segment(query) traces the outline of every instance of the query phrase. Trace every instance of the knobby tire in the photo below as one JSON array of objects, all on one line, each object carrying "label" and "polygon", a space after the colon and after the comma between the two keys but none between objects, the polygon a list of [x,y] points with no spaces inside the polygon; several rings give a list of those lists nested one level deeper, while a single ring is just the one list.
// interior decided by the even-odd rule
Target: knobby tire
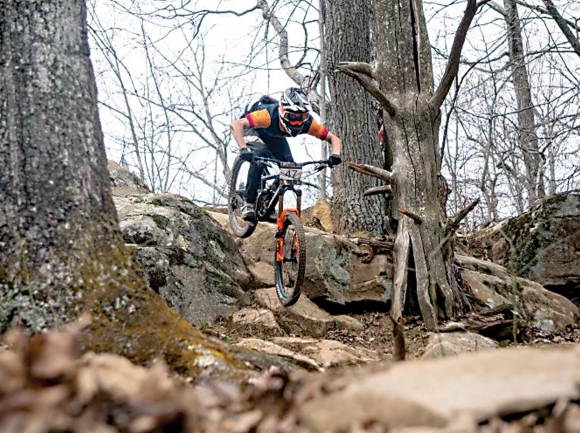
[{"label": "knobby tire", "polygon": [[[282,244],[283,258],[282,262],[278,261],[276,255],[276,249],[274,253],[274,265],[276,289],[277,296],[282,304],[287,307],[296,303],[300,296],[305,274],[306,266],[306,243],[304,230],[300,219],[296,213],[289,213],[285,215],[283,227],[281,234],[283,242]],[[285,277],[284,270],[284,264],[288,265],[291,260],[296,260],[297,263],[292,268],[293,272],[293,280],[288,284],[284,281]],[[286,239],[286,234],[291,226],[294,230],[297,247],[295,250],[288,242],[294,243],[294,238]]]},{"label": "knobby tire", "polygon": [[[241,169],[244,163],[249,164],[238,156],[235,160],[232,168],[231,177],[229,185],[228,204],[228,214],[230,226],[233,232],[237,237],[246,238],[250,236],[255,230],[257,226],[257,221],[248,222],[241,219],[241,206],[245,201],[245,195],[236,190],[238,183],[238,178]],[[236,216],[236,212],[240,213],[239,218]]]}]

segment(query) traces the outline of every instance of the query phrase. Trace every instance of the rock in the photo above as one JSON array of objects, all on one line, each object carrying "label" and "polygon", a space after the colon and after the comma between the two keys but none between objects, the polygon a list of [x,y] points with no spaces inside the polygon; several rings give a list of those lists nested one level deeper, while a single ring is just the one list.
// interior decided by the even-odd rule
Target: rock
[{"label": "rock", "polygon": [[151,191],[144,181],[126,169],[125,169],[115,162],[112,161],[108,161],[108,169],[113,190],[121,193],[123,190],[141,193],[150,193]]},{"label": "rock", "polygon": [[276,294],[276,288],[260,289],[254,292],[254,296],[260,305],[272,311],[277,318],[278,322],[282,328],[288,332],[304,333],[304,334],[317,337],[323,336],[328,331],[334,327],[334,318],[329,314],[321,309],[309,299],[305,296],[301,296],[296,304],[290,307],[286,307],[282,306]]},{"label": "rock", "polygon": [[[326,233],[310,227],[305,227],[307,250],[306,273],[302,291],[308,298],[323,298],[335,303],[344,304],[350,302],[366,300],[385,302],[390,301],[392,282],[392,263],[387,256],[378,254],[368,263],[364,263],[357,253],[359,248],[347,239]],[[275,225],[266,223],[260,223],[251,238],[236,240],[246,264],[252,275],[257,287],[263,288],[274,286],[273,258]],[[216,213],[210,214],[230,233],[229,223],[227,215]]]},{"label": "rock", "polygon": [[190,200],[173,194],[145,194],[135,190],[121,190],[120,195],[113,196],[119,217],[121,230],[126,243],[132,248],[135,262],[139,265],[151,288],[163,296],[170,306],[189,322],[197,326],[213,322],[217,317],[230,314],[237,310],[251,281],[251,277],[233,240],[216,222]]},{"label": "rock", "polygon": [[575,324],[580,314],[578,308],[570,301],[564,297],[543,288],[540,284],[512,275],[502,266],[486,261],[466,256],[456,255],[456,260],[460,264],[462,279],[471,289],[473,295],[481,302],[491,308],[504,304],[511,305],[521,318],[530,325],[548,332],[557,332],[562,331],[569,325]]},{"label": "rock", "polygon": [[380,361],[379,356],[373,351],[360,347],[348,346],[335,340],[321,340],[292,337],[279,337],[272,339],[274,343],[307,356],[313,359],[324,368],[340,366],[357,365]]},{"label": "rock", "polygon": [[[511,413],[521,413],[549,406],[560,400],[573,401],[580,398],[580,346],[553,348],[518,348],[499,350],[491,350],[462,354],[451,358],[398,363],[381,370],[361,373],[337,390],[319,398],[302,404],[299,409],[299,422],[308,431],[315,433],[331,431],[346,431],[355,423],[361,425],[373,419],[393,430],[410,427],[439,428],[443,431],[461,416],[475,426],[480,422]],[[333,383],[327,383],[327,389],[333,389]]]},{"label": "rock", "polygon": [[234,329],[247,328],[264,331],[276,335],[281,335],[283,332],[276,320],[272,311],[265,309],[243,309],[233,314],[231,321],[231,325]]},{"label": "rock", "polygon": [[245,338],[236,343],[236,346],[257,351],[271,355],[288,359],[303,368],[310,371],[324,371],[316,361],[309,357],[283,347],[274,343],[256,338]]},{"label": "rock", "polygon": [[540,284],[524,279],[517,279],[520,286],[522,299],[524,304],[524,310],[529,321],[532,326],[547,332],[559,332],[564,330],[566,326],[576,324],[578,319],[579,314],[578,307],[566,298],[543,288]]},{"label": "rock", "polygon": [[564,431],[570,433],[580,433],[580,407],[576,404],[571,404],[565,416],[564,421]]},{"label": "rock", "polygon": [[317,227],[327,232],[332,232],[334,228],[332,222],[331,212],[332,208],[331,203],[327,200],[319,198],[313,206],[302,211],[302,217],[305,226]]},{"label": "rock", "polygon": [[467,332],[456,333],[444,333],[432,334],[429,338],[427,346],[421,359],[438,358],[444,358],[464,352],[470,352],[483,349],[498,348],[498,343],[491,339],[475,333]]},{"label": "rock", "polygon": [[364,330],[364,325],[358,320],[346,315],[339,315],[333,316],[335,323],[335,327],[341,329],[345,329],[355,331],[360,331]]},{"label": "rock", "polygon": [[485,257],[514,271],[518,276],[532,280],[551,290],[571,298],[578,298],[580,287],[580,218],[580,191],[575,191],[549,196],[539,201],[528,211],[517,217],[506,220],[495,226],[479,232],[475,239],[476,246],[484,251]]}]

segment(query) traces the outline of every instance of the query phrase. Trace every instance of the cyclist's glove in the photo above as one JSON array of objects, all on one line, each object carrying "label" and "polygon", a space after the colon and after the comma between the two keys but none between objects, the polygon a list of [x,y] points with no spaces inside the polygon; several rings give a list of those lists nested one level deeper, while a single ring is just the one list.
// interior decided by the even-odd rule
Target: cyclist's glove
[{"label": "cyclist's glove", "polygon": [[245,161],[250,162],[254,161],[253,160],[253,153],[246,147],[241,149],[240,150],[240,158]]},{"label": "cyclist's glove", "polygon": [[337,165],[339,165],[342,161],[341,156],[337,154],[331,154],[328,161],[328,165],[331,169],[332,168]]}]

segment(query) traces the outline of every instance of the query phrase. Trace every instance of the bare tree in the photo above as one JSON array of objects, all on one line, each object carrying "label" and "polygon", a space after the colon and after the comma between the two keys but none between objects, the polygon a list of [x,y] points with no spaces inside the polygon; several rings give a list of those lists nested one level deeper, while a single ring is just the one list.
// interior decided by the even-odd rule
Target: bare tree
[{"label": "bare tree", "polygon": [[[329,80],[331,102],[329,110],[332,130],[345,142],[343,156],[344,160],[384,167],[384,154],[381,143],[377,139],[377,130],[375,122],[376,107],[372,97],[353,80],[337,70],[339,63],[346,60],[369,63],[373,61],[373,47],[371,37],[371,28],[373,13],[371,4],[354,0],[336,0],[326,2],[325,31],[325,45],[327,49]],[[356,176],[348,169],[348,164],[333,169],[333,227],[341,232],[351,232],[364,231],[377,234],[382,232],[384,215],[386,210],[384,195],[363,196],[363,192],[380,185],[378,179],[370,177]]]},{"label": "bare tree", "polygon": [[441,187],[440,156],[438,138],[440,117],[439,112],[457,74],[461,52],[469,26],[477,10],[476,0],[470,0],[456,34],[447,66],[438,87],[434,91],[431,55],[422,2],[417,0],[405,3],[398,3],[385,0],[375,0],[374,4],[377,63],[376,69],[365,63],[343,63],[342,70],[355,78],[379,101],[384,109],[385,133],[393,154],[393,164],[391,172],[367,165],[350,164],[354,169],[380,178],[390,185],[395,205],[394,216],[398,221],[394,252],[395,269],[391,315],[396,322],[402,315],[405,302],[411,256],[414,264],[418,299],[423,319],[429,330],[437,326],[439,306],[442,314],[448,317],[466,307],[456,279],[452,251],[446,245],[466,210],[443,224],[441,206],[447,192]]},{"label": "bare tree", "polygon": [[[118,142],[121,164],[135,169],[155,192],[173,191],[186,195],[201,203],[223,203],[226,196],[226,180],[229,175],[229,123],[232,117],[241,113],[241,94],[251,88],[251,79],[244,77],[245,66],[232,66],[222,59],[221,63],[213,64],[215,57],[207,59],[204,38],[209,30],[198,28],[193,36],[186,27],[187,18],[174,16],[169,23],[161,10],[147,11],[148,3],[143,1],[138,7],[125,8],[115,2],[111,7],[125,18],[126,29],[115,28],[113,23],[103,23],[94,12],[91,16],[93,41],[106,63],[103,69],[101,104],[129,128],[113,128],[107,135],[110,145]],[[126,63],[135,63],[135,58],[143,63],[144,68],[128,67]],[[179,47],[169,41],[179,41]],[[106,79],[112,73],[114,80]]]},{"label": "bare tree", "polygon": [[5,0],[0,17],[0,101],[0,167],[0,301],[2,305],[0,333],[12,325],[19,325],[36,332],[76,320],[83,312],[91,314],[92,323],[83,335],[85,349],[118,353],[142,363],[160,356],[182,372],[196,373],[195,359],[206,350],[216,351],[226,358],[230,357],[219,345],[206,339],[168,307],[161,297],[149,289],[134,269],[122,239],[112,198],[96,99],[96,90],[87,37],[85,1],[63,0],[58,2]]},{"label": "bare tree", "polygon": [[526,170],[526,187],[528,198],[530,204],[545,195],[543,177],[543,156],[540,152],[534,113],[534,104],[532,100],[532,93],[526,63],[526,58],[524,50],[521,25],[517,7],[515,0],[504,0],[510,63],[514,88],[517,104],[517,114],[519,126],[519,141],[523,156]]}]

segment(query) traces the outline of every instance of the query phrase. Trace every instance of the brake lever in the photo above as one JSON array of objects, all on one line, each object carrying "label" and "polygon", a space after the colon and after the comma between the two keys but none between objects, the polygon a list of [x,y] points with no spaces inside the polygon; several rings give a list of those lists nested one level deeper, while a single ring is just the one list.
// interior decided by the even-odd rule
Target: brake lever
[{"label": "brake lever", "polygon": [[328,163],[322,163],[324,164],[317,165],[314,170],[316,172],[322,171],[324,169],[328,168]]}]

